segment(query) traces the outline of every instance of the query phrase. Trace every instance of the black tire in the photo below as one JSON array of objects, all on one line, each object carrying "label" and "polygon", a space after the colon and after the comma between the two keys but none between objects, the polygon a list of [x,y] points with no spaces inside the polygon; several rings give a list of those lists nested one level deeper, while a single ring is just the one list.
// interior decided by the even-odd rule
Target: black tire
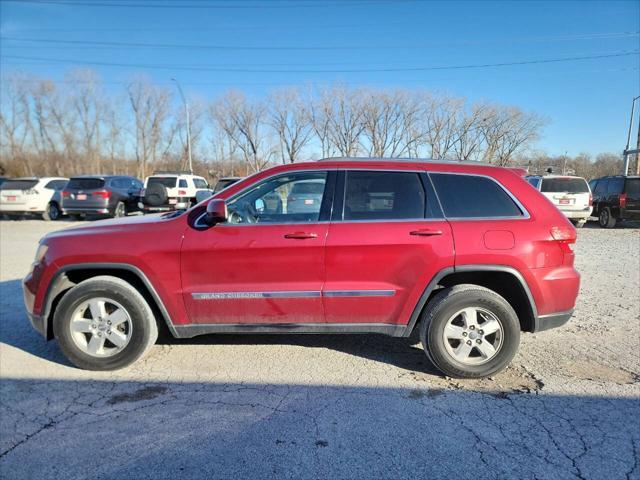
[{"label": "black tire", "polygon": [[152,183],[145,189],[145,193],[142,202],[150,206],[156,207],[164,205],[168,202],[168,195],[166,187],[164,185],[157,183]]},{"label": "black tire", "polygon": [[613,215],[609,207],[606,207],[601,210],[598,218],[600,227],[605,228],[614,228],[616,224],[616,219]]},{"label": "black tire", "polygon": [[56,202],[50,202],[47,206],[46,211],[42,214],[42,218],[46,221],[53,221],[58,220],[61,216],[61,212],[59,207]]},{"label": "black tire", "polygon": [[[77,367],[88,370],[101,371],[117,370],[129,366],[143,356],[156,341],[158,334],[157,324],[151,309],[141,294],[127,282],[119,278],[108,276],[98,276],[79,283],[65,294],[56,308],[53,323],[54,334],[64,355]],[[99,297],[114,300],[124,307],[129,315],[132,323],[131,338],[121,351],[109,357],[98,357],[87,353],[77,346],[71,335],[71,317],[76,309],[85,301]]]},{"label": "black tire", "polygon": [[[433,364],[446,375],[455,378],[483,378],[501,371],[512,361],[518,349],[520,338],[520,326],[518,318],[512,307],[504,298],[493,291],[480,286],[463,284],[444,289],[436,294],[428,303],[421,315],[420,338],[426,353]],[[502,328],[502,342],[495,355],[486,362],[478,365],[468,365],[459,361],[451,354],[447,350],[443,336],[445,327],[449,319],[459,311],[469,307],[474,307],[489,311],[499,320]]]},{"label": "black tire", "polygon": [[119,201],[114,208],[112,216],[115,218],[121,218],[126,216],[127,214],[126,206],[123,202]]}]

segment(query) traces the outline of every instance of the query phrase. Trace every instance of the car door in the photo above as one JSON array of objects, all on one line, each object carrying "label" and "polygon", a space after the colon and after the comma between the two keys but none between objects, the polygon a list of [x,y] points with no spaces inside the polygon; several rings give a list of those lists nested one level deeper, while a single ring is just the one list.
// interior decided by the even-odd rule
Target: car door
[{"label": "car door", "polygon": [[[183,297],[190,319],[194,324],[271,325],[278,324],[286,326],[323,323],[324,315],[321,294],[325,273],[324,251],[336,172],[326,170],[300,171],[278,174],[259,181],[228,200],[229,221],[204,229],[190,229],[185,233],[181,256]],[[303,212],[291,211],[287,203],[288,194],[297,184],[310,181],[323,182],[324,188],[322,196],[312,207]]]},{"label": "car door", "polygon": [[349,170],[340,172],[337,183],[333,214],[326,245],[326,279],[323,293],[326,321],[331,324],[369,324],[375,331],[380,331],[380,325],[392,327],[407,323],[427,284],[442,269],[453,264],[454,249],[450,226],[443,216],[428,179],[424,173],[412,171]]}]

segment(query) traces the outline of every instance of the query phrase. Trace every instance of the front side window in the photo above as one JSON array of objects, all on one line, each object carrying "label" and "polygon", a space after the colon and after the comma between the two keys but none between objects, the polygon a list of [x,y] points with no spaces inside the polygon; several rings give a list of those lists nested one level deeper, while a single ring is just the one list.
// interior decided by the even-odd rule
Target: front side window
[{"label": "front side window", "polygon": [[343,220],[347,221],[368,220],[389,220],[420,219],[425,218],[425,191],[418,173],[412,172],[356,171],[346,171]]},{"label": "front side window", "polygon": [[431,173],[430,175],[444,211],[445,216],[449,218],[504,218],[521,217],[523,213],[515,202],[500,185],[490,178],[474,175],[466,175]]},{"label": "front side window", "polygon": [[327,178],[327,172],[300,172],[270,178],[262,182],[228,203],[228,223],[235,224],[268,223],[310,223],[319,221],[321,208],[325,193]]}]

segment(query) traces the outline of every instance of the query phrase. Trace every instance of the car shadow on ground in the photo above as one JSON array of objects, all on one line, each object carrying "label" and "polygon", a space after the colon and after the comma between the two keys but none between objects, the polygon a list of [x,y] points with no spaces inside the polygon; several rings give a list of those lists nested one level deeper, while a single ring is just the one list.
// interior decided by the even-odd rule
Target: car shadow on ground
[{"label": "car shadow on ground", "polygon": [[636,457],[640,434],[637,399],[603,395],[512,395],[501,397],[457,390],[320,385],[288,383],[111,381],[5,378],[0,388],[0,477],[21,479],[60,478],[154,478],[450,478],[489,479],[500,478],[637,478],[639,468]]},{"label": "car shadow on ground", "polygon": [[[208,335],[185,339],[174,339],[165,327],[161,331],[157,344],[165,345],[290,345],[311,348],[326,348],[392,365],[402,369],[416,371],[432,375],[439,375],[438,371],[429,361],[424,352],[418,345],[417,330],[410,338],[397,338],[380,335],[367,335],[275,334],[230,334]],[[6,344],[46,360],[69,366],[71,365],[60,352],[55,341],[46,342],[30,325],[22,300],[22,288],[20,280],[0,281],[0,341]]]}]

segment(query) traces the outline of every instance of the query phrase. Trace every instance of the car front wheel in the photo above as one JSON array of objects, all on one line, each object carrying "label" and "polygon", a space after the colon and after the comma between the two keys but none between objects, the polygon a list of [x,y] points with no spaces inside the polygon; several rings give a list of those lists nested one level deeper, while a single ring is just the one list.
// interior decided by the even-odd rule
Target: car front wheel
[{"label": "car front wheel", "polygon": [[446,375],[457,378],[483,378],[503,370],[512,360],[518,349],[520,337],[520,325],[517,315],[509,303],[501,296],[489,289],[475,285],[458,285],[453,287],[444,289],[434,296],[423,312],[420,328],[420,337],[426,353],[434,365]]},{"label": "car front wheel", "polygon": [[156,341],[158,333],[156,321],[150,308],[142,295],[128,283],[121,279],[109,276],[98,276],[80,283],[66,293],[56,308],[53,326],[55,335],[64,354],[75,365],[86,370],[114,370],[126,367],[142,357]]}]

